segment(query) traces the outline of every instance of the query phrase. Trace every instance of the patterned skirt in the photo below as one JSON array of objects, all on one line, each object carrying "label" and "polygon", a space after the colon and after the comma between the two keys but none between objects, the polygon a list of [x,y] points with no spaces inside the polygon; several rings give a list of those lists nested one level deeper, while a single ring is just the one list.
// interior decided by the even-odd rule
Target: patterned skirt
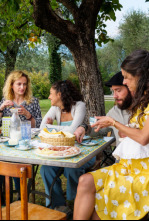
[{"label": "patterned skirt", "polygon": [[118,163],[108,167],[89,173],[93,176],[96,189],[95,202],[95,209],[98,215],[101,220],[139,220],[143,218],[149,211],[149,158],[145,158],[147,159],[142,159],[122,160]]}]

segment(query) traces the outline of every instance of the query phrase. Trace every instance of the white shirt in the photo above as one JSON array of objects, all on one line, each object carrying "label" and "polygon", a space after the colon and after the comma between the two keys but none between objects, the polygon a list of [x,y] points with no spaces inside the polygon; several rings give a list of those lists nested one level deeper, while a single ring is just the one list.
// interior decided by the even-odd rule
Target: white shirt
[{"label": "white shirt", "polygon": [[[76,104],[72,106],[71,110],[71,114],[73,119],[71,126],[60,126],[61,113],[61,109],[59,107],[53,106],[52,106],[43,119],[41,124],[40,129],[42,129],[46,127],[46,125],[48,126],[48,128],[54,128],[58,130],[59,131],[69,132],[73,134],[80,124],[82,124],[85,118],[86,112],[86,107],[84,102],[80,101],[78,102],[76,102]],[[54,122],[55,119],[57,121],[57,125],[52,125],[48,124],[48,125],[46,123],[47,119],[47,118],[51,118]]]}]

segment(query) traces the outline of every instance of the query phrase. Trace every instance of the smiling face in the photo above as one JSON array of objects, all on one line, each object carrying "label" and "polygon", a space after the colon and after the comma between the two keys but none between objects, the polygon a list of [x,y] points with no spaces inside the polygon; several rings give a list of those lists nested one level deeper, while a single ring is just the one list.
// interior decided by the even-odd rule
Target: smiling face
[{"label": "smiling face", "polygon": [[61,99],[61,93],[60,92],[56,93],[58,92],[54,89],[52,87],[50,90],[50,94],[48,98],[49,99],[51,100],[51,105],[54,106],[60,106],[62,102]]},{"label": "smiling face", "polygon": [[14,95],[20,96],[24,96],[25,93],[27,88],[27,78],[26,77],[22,77],[20,78],[13,83],[12,88],[14,92]]},{"label": "smiling face", "polygon": [[123,84],[126,85],[127,85],[127,86],[132,94],[134,94],[136,91],[139,79],[139,77],[137,76],[133,76],[129,73],[122,69],[122,74],[124,78]]}]

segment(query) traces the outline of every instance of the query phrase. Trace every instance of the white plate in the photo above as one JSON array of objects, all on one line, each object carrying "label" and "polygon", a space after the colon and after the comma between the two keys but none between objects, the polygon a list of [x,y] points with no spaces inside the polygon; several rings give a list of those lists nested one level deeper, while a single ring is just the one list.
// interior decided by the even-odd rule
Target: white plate
[{"label": "white plate", "polygon": [[85,142],[84,140],[81,144],[81,145],[86,146],[94,146],[99,144],[99,142],[94,140],[90,141],[86,140]]},{"label": "white plate", "polygon": [[48,159],[61,159],[74,157],[80,154],[81,152],[81,148],[80,151],[76,154],[69,155],[65,156],[59,156],[45,155],[37,153],[37,150],[35,153],[37,156]]},{"label": "white plate", "polygon": [[3,142],[1,143],[9,141],[9,138],[5,137],[0,137],[0,143]]}]

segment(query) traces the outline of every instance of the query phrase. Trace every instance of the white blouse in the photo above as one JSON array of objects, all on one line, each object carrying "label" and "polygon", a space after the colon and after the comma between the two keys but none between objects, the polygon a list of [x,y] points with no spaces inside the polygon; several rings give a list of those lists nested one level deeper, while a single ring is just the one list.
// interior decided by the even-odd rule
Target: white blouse
[{"label": "white blouse", "polygon": [[143,146],[135,141],[128,137],[127,137],[123,139],[121,143],[117,146],[116,150],[113,152],[113,156],[118,160],[123,159],[138,159],[149,158],[149,144],[148,144],[144,146]]},{"label": "white blouse", "polygon": [[[61,115],[61,109],[59,107],[53,106],[52,106],[43,119],[41,124],[40,129],[42,129],[46,127],[56,129],[59,131],[69,132],[73,134],[78,127],[78,126],[82,124],[85,118],[86,112],[86,106],[84,102],[80,101],[78,102],[76,102],[76,104],[72,106],[71,110],[71,114],[73,119],[72,124],[69,126],[60,126],[61,122],[60,123]],[[57,121],[57,125],[46,124],[47,118],[51,118],[54,122],[55,119]]]}]

